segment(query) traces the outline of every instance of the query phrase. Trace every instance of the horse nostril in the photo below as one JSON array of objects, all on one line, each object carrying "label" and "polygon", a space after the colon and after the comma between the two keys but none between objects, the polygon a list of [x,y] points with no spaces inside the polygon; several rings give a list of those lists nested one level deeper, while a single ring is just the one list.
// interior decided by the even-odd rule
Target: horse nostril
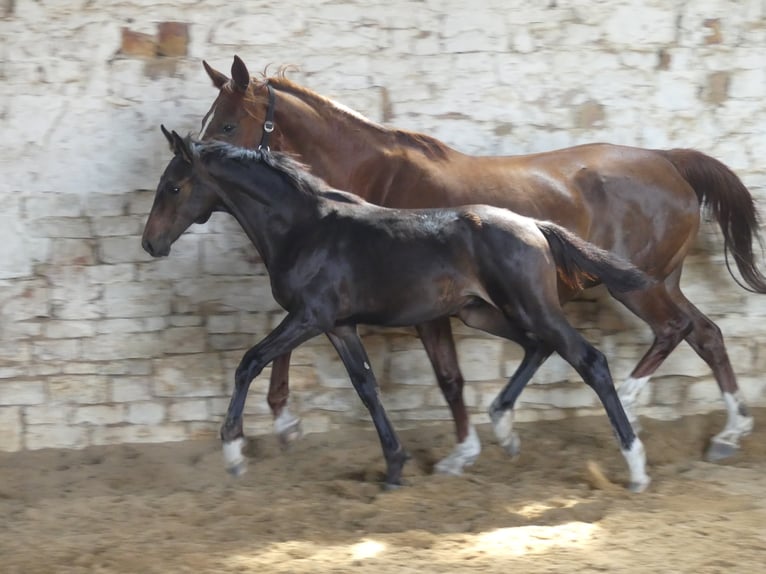
[{"label": "horse nostril", "polygon": [[142,242],[142,246],[145,251],[152,256],[156,256],[155,255],[154,249],[151,243],[148,239],[143,239]]}]

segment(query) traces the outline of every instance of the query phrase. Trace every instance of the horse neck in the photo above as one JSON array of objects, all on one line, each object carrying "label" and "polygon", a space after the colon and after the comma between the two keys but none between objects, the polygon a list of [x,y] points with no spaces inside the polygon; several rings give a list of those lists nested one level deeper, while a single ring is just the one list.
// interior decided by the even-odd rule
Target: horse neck
[{"label": "horse neck", "polygon": [[280,84],[276,86],[275,122],[278,134],[276,140],[280,150],[295,154],[311,169],[312,174],[324,180],[332,187],[353,191],[352,175],[358,166],[384,154],[390,135],[386,129],[349,111],[342,110],[330,101],[309,91]]},{"label": "horse neck", "polygon": [[209,172],[221,191],[220,198],[227,211],[236,219],[258,252],[267,269],[279,256],[285,246],[289,234],[293,231],[303,228],[308,221],[315,220],[318,216],[320,198],[300,191],[289,184],[274,172],[261,165],[258,176],[253,177],[252,172],[236,162],[223,162],[210,167]]}]

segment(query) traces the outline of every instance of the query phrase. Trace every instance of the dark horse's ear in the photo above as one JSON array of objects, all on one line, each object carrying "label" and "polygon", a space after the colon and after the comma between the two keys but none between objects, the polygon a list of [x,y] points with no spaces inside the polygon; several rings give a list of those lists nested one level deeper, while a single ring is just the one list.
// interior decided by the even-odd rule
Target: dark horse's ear
[{"label": "dark horse's ear", "polygon": [[175,151],[175,143],[171,134],[161,123],[161,129],[169,144],[171,151]]},{"label": "dark horse's ear", "polygon": [[203,60],[203,66],[208,75],[212,81],[215,88],[221,89],[229,80],[227,76],[211,67],[207,62]]},{"label": "dark horse's ear", "polygon": [[239,91],[244,92],[247,90],[250,80],[250,76],[246,66],[242,60],[235,54],[231,69],[232,78],[234,81],[235,86]]},{"label": "dark horse's ear", "polygon": [[193,157],[190,150],[185,141],[177,132],[173,131],[172,133],[174,153],[182,158],[186,162],[191,165],[193,162]]}]

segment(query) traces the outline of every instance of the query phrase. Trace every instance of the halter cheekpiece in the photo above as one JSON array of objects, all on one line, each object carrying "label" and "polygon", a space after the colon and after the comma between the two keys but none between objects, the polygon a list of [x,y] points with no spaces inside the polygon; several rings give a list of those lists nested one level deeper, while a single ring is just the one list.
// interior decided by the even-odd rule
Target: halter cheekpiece
[{"label": "halter cheekpiece", "polygon": [[269,138],[274,129],[274,119],[275,97],[273,88],[267,81],[266,86],[268,94],[268,105],[265,120],[263,126],[263,134],[257,150],[269,150]]}]

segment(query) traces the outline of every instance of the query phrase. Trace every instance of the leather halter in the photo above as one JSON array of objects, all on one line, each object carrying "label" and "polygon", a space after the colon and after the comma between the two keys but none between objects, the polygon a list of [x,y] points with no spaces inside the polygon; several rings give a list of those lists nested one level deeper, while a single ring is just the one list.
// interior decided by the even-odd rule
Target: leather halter
[{"label": "leather halter", "polygon": [[260,143],[257,150],[269,150],[269,138],[274,129],[274,118],[275,98],[274,91],[271,85],[267,81],[266,86],[268,93],[268,105],[265,120],[263,126],[263,132]]}]

